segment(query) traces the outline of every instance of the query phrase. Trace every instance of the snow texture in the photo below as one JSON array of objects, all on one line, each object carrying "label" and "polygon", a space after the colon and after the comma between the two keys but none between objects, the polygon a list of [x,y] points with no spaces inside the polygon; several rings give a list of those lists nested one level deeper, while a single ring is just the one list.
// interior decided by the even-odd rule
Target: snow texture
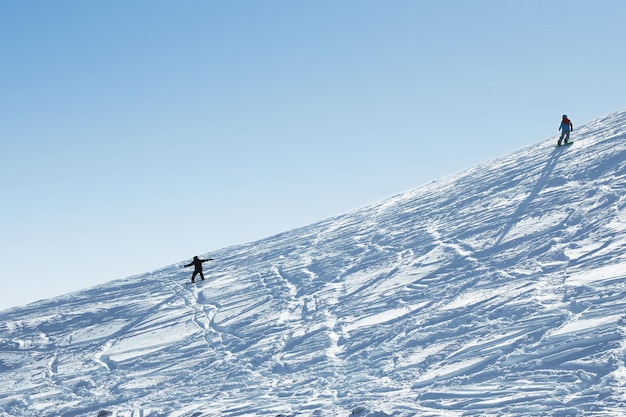
[{"label": "snow texture", "polygon": [[255,242],[210,253],[215,262],[205,265],[206,281],[188,285],[191,271],[179,264],[68,295],[0,312],[0,416],[198,417],[203,416],[439,416],[530,415],[541,416],[622,415],[626,401],[626,111],[619,111],[573,131],[574,146],[555,149],[556,137],[355,212]]}]

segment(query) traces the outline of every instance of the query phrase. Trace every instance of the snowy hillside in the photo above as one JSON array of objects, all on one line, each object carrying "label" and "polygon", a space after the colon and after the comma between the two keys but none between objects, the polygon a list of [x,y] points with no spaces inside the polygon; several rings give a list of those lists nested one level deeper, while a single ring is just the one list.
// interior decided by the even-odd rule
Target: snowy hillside
[{"label": "snowy hillside", "polygon": [[207,281],[188,285],[191,270],[180,264],[58,298],[0,312],[0,416],[153,416],[345,416],[622,415],[626,396],[626,110],[574,130],[574,146],[555,149],[556,138],[357,211],[247,245],[228,248],[207,255],[216,259],[205,267]]}]

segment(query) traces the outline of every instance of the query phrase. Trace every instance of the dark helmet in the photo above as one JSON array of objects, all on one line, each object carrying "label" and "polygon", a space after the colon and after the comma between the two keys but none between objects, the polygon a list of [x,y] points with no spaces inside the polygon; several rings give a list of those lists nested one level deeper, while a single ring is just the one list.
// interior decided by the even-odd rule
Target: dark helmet
[{"label": "dark helmet", "polygon": [[562,114],[564,115],[562,116],[564,119],[568,117],[567,116],[566,114]]}]

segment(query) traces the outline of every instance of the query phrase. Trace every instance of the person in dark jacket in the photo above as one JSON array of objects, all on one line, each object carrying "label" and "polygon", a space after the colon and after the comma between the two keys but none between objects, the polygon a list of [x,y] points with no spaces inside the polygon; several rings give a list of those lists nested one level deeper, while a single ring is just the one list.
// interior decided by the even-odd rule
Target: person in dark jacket
[{"label": "person in dark jacket", "polygon": [[558,141],[558,146],[561,146],[563,139],[565,139],[564,144],[567,144],[569,140],[571,130],[572,132],[573,130],[573,126],[572,122],[568,119],[567,115],[563,115],[562,117],[562,121],[560,125],[559,130],[561,131],[561,135]]},{"label": "person in dark jacket", "polygon": [[195,277],[199,274],[202,280],[206,280],[203,274],[202,263],[214,260],[212,258],[206,259],[199,259],[198,256],[194,256],[194,257],[191,263],[184,265],[184,267],[187,267],[194,266],[194,271],[191,278],[191,283],[195,282]]}]

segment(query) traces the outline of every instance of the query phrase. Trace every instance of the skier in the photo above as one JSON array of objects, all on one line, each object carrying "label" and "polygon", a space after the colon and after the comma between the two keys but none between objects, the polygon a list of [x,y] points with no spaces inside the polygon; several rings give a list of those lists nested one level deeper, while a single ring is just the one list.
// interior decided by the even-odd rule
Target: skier
[{"label": "skier", "polygon": [[561,135],[558,141],[558,146],[562,146],[561,145],[564,138],[565,140],[563,144],[568,144],[570,133],[573,129],[573,125],[572,123],[568,118],[566,114],[562,115],[562,120],[559,129],[561,131]]},{"label": "skier", "polygon": [[191,282],[194,283],[195,281],[195,277],[199,274],[202,280],[206,280],[203,274],[202,266],[202,263],[213,260],[212,258],[206,259],[199,259],[198,256],[194,256],[192,262],[186,265],[183,266],[186,267],[194,266],[194,271],[191,278]]}]

